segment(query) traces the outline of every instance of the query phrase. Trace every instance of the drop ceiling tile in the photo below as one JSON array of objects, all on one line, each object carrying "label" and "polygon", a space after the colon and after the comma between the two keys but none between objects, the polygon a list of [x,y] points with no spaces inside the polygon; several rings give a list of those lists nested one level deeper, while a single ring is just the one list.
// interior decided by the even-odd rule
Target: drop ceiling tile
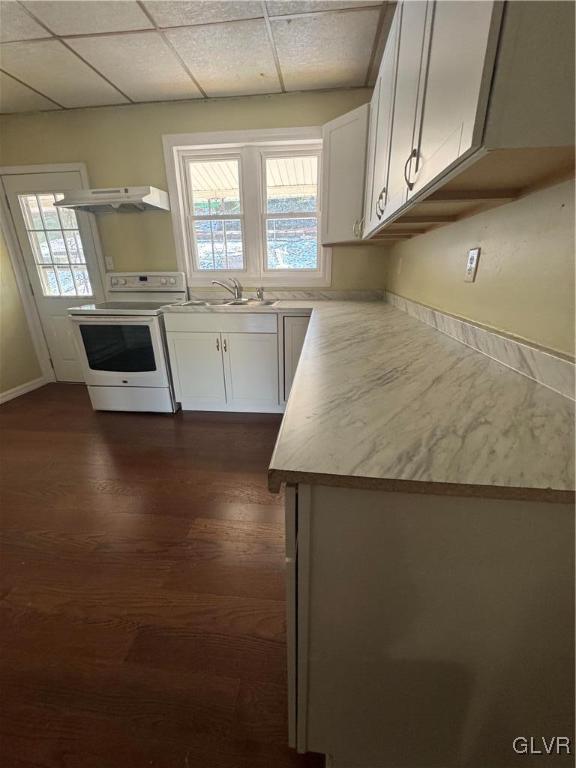
[{"label": "drop ceiling tile", "polygon": [[146,0],[145,6],[160,27],[184,26],[262,17],[263,12],[261,3],[250,0],[223,2],[216,0],[194,0],[190,1],[182,0]]},{"label": "drop ceiling tile", "polygon": [[131,34],[70,39],[68,43],[85,59],[135,101],[143,101],[196,98],[202,95],[193,82],[172,51],[158,32],[144,32]]},{"label": "drop ceiling tile", "polygon": [[49,33],[28,14],[18,3],[13,0],[3,0],[0,3],[0,41],[3,42],[15,41],[49,37]]},{"label": "drop ceiling tile", "polygon": [[0,113],[13,113],[34,111],[55,110],[59,108],[47,99],[0,71]]},{"label": "drop ceiling tile", "polygon": [[304,13],[323,11],[330,11],[366,6],[382,5],[384,0],[267,0],[267,9],[270,16],[275,16]]},{"label": "drop ceiling tile", "polygon": [[291,19],[271,18],[272,33],[275,41],[286,90],[309,90],[313,89],[361,86],[365,81],[379,16],[379,9],[367,9],[343,14],[334,13]]},{"label": "drop ceiling tile", "polygon": [[280,86],[264,20],[251,20],[178,29],[167,30],[166,34],[199,83],[209,96],[224,96],[279,92]]},{"label": "drop ceiling tile", "polygon": [[65,107],[77,107],[124,103],[128,100],[57,40],[48,41],[7,43],[2,45],[2,68],[8,72]]},{"label": "drop ceiling tile", "polygon": [[134,0],[105,0],[105,2],[90,0],[29,0],[23,4],[55,34],[62,35],[86,34],[146,29],[153,28],[152,24],[146,15]]}]

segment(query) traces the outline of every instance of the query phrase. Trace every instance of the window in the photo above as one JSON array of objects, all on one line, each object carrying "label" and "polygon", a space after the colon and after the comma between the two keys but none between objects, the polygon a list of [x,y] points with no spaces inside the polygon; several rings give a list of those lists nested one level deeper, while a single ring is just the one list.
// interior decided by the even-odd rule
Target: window
[{"label": "window", "polygon": [[58,208],[53,204],[64,196],[61,194],[35,194],[20,195],[19,200],[27,233],[44,296],[50,297],[67,296],[91,296],[93,292],[88,271],[75,212],[69,209]]},{"label": "window", "polygon": [[177,201],[172,210],[180,267],[186,271],[190,286],[209,286],[212,280],[228,276],[239,278],[246,286],[309,286],[330,284],[330,251],[320,245],[321,198],[319,184],[321,160],[321,142],[319,138],[305,141],[274,141],[214,142],[226,134],[208,135],[206,143],[173,146],[169,140],[183,137],[168,137],[167,157],[171,199]]},{"label": "window", "polygon": [[266,270],[317,270],[319,253],[318,228],[318,155],[293,155],[286,157],[265,157],[265,175],[266,205],[264,215],[266,235]]},{"label": "window", "polygon": [[202,271],[235,271],[244,269],[244,255],[241,196],[240,191],[240,158],[222,159],[212,159],[192,160],[187,165],[192,213],[195,268]]}]

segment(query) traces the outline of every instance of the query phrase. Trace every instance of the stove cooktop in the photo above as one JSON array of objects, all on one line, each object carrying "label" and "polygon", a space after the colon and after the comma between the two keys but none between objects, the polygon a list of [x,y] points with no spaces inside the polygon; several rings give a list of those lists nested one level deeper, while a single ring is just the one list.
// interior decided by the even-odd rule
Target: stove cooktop
[{"label": "stove cooktop", "polygon": [[91,315],[95,314],[104,315],[157,315],[161,313],[161,308],[173,302],[168,301],[160,302],[133,301],[129,302],[113,302],[107,302],[87,304],[75,307],[69,308],[68,313],[76,315]]}]

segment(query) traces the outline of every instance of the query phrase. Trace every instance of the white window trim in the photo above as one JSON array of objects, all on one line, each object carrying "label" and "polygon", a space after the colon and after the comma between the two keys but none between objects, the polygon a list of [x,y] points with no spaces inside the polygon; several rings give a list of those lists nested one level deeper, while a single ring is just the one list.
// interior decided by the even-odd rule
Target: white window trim
[{"label": "white window trim", "polygon": [[[317,126],[304,128],[290,128],[163,135],[164,154],[178,267],[187,277],[189,287],[208,287],[213,279],[228,277],[236,277],[250,287],[262,286],[275,287],[326,287],[331,285],[331,249],[319,245],[319,269],[313,271],[283,272],[261,269],[260,262],[263,243],[250,243],[250,234],[258,230],[261,241],[263,236],[260,224],[255,228],[255,221],[250,222],[250,215],[257,211],[262,218],[263,206],[259,191],[243,188],[243,215],[249,219],[245,231],[245,269],[241,271],[209,272],[204,273],[193,271],[194,255],[191,251],[188,213],[189,197],[186,193],[183,169],[187,155],[202,153],[208,155],[228,149],[232,155],[247,144],[257,145],[259,151],[268,150],[272,153],[282,152],[282,145],[289,144],[293,148],[301,143],[303,151],[312,143],[316,143],[315,152],[321,149],[322,128]],[[318,227],[320,236],[321,186],[322,172],[319,166],[318,199]],[[254,153],[247,152],[247,162],[258,162],[256,147]],[[251,169],[262,177],[262,169]],[[246,203],[251,196],[251,203]]]}]

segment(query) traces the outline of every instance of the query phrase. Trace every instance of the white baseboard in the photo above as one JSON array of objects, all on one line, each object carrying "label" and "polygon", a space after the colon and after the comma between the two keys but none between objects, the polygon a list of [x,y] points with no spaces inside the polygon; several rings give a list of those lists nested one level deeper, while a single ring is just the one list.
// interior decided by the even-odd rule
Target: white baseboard
[{"label": "white baseboard", "polygon": [[0,405],[22,395],[41,387],[50,382],[49,379],[44,376],[38,378],[13,388],[4,392],[0,392]]}]

